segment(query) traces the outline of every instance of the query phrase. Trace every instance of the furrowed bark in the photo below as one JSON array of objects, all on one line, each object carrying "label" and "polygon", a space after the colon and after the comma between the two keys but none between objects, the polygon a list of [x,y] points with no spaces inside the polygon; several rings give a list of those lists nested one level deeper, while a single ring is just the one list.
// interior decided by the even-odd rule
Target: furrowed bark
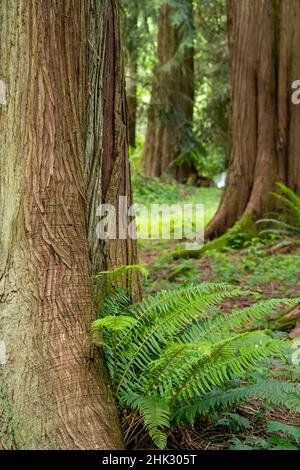
[{"label": "furrowed bark", "polygon": [[123,34],[126,45],[127,56],[126,65],[126,92],[128,108],[128,133],[129,145],[134,148],[136,147],[137,112],[138,108],[137,92],[138,76],[138,60],[141,44],[138,43],[140,42],[138,22],[141,5],[138,1],[133,1],[130,6],[130,15],[127,16],[124,22]]},{"label": "furrowed bark", "polygon": [[278,149],[281,172],[279,177],[300,196],[300,161],[299,157],[300,139],[300,106],[292,104],[291,96],[292,92],[291,88],[293,81],[300,79],[300,59],[299,52],[300,30],[300,0],[290,0],[286,2],[283,0],[279,3],[279,16],[281,20],[279,24],[279,37],[278,90]]},{"label": "furrowed bark", "polygon": [[133,54],[129,54],[128,65],[128,72],[129,76],[127,80],[127,92],[128,114],[129,140],[129,145],[134,148],[136,147],[136,138],[137,116],[137,109],[138,105],[137,96],[137,80],[138,78],[137,61]]},{"label": "furrowed bark", "polygon": [[206,230],[206,237],[211,238],[221,235],[237,221],[245,215],[250,215],[255,219],[261,218],[267,211],[277,208],[269,194],[275,187],[276,181],[282,181],[300,194],[300,168],[298,151],[300,142],[300,107],[291,104],[292,82],[300,77],[300,61],[298,51],[300,35],[300,0],[294,0],[273,2],[272,0],[229,0],[229,40],[231,55],[232,113],[232,129],[233,143],[228,177],[224,195],[217,213]]},{"label": "furrowed bark", "polygon": [[[117,230],[122,222],[126,228],[134,219],[122,211],[119,205],[119,197],[127,197],[126,212],[132,204],[131,180],[128,154],[127,113],[126,106],[124,68],[122,53],[119,12],[117,2],[110,0],[102,2],[95,0],[90,0],[94,14],[90,19],[89,34],[90,53],[89,58],[89,76],[90,96],[88,106],[85,157],[85,173],[88,184],[88,227],[90,254],[93,273],[110,269],[120,265],[129,265],[136,264],[138,259],[136,241],[127,236],[123,240],[117,232],[117,240],[99,240],[96,231],[97,224],[100,220],[97,211],[100,204],[111,204],[116,210],[116,214],[120,214]],[[123,286],[135,291],[137,298],[141,296],[140,286],[138,276],[134,274],[132,278],[123,280]],[[97,17],[104,15],[105,29],[97,22]]]},{"label": "furrowed bark", "polygon": [[[107,31],[107,16],[112,21],[114,2],[90,2],[86,0],[55,0],[48,2],[17,0],[2,0],[0,7],[0,75],[7,87],[7,105],[0,107],[0,338],[6,342],[7,363],[0,366],[0,407],[2,418],[0,425],[0,441],[5,449],[110,449],[123,447],[117,413],[103,360],[91,345],[90,328],[94,315],[90,278],[91,270],[89,255],[86,218],[86,205],[92,201],[90,185],[88,197],[86,193],[87,162],[84,173],[85,135],[87,119],[87,101],[97,92],[93,88],[87,96],[89,78],[87,74],[89,25],[87,21],[93,7],[93,14],[100,13],[98,27],[106,32],[101,43],[107,59],[115,60],[114,67],[118,69],[118,55],[113,59],[114,51],[106,52],[113,44]],[[95,117],[103,113],[101,103],[93,109]],[[125,148],[126,143],[119,134],[118,148]],[[120,166],[124,172],[126,151]],[[106,178],[107,194],[112,179]],[[105,135],[112,124],[106,121]],[[95,131],[94,140],[98,142],[99,136]],[[115,246],[108,252],[115,253]]]}]

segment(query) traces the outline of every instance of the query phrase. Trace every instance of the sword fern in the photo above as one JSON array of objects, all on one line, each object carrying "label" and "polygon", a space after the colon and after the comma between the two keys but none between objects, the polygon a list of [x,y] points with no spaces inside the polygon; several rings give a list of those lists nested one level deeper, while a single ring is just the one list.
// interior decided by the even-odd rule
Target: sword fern
[{"label": "sword fern", "polygon": [[[252,394],[268,398],[268,388],[253,387],[245,390],[224,392],[222,388],[234,376],[243,376],[265,357],[281,354],[284,341],[272,338],[266,331],[242,331],[249,321],[260,319],[284,306],[298,304],[300,299],[269,300],[240,310],[232,309],[231,313],[220,313],[219,307],[226,300],[250,294],[238,288],[223,284],[205,284],[161,292],[136,304],[131,305],[131,296],[120,288],[115,288],[115,293],[105,300],[101,310],[101,317],[92,324],[94,332],[101,330],[107,362],[117,399],[121,407],[137,411],[154,442],[160,449],[166,446],[166,432],[170,426],[182,419],[193,422],[196,417],[212,408],[224,404],[234,403]],[[292,407],[300,409],[300,399],[288,397],[291,389],[281,387],[282,401]]]}]

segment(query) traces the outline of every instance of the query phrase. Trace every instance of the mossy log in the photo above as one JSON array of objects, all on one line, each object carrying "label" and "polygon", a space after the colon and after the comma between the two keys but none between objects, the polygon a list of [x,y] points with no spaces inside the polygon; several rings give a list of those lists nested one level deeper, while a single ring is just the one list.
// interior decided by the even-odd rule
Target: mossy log
[{"label": "mossy log", "polygon": [[246,241],[253,239],[257,234],[257,227],[255,223],[250,215],[246,215],[224,234],[220,237],[208,242],[199,248],[193,249],[182,249],[176,250],[173,254],[174,259],[191,258],[198,259],[202,257],[209,252],[217,250],[217,251],[221,251],[227,248],[232,248],[236,246],[240,243],[241,247]]},{"label": "mossy log", "polygon": [[288,331],[291,338],[295,338],[300,336],[300,304],[285,312],[278,318],[274,322],[271,326],[272,330],[284,331]]}]

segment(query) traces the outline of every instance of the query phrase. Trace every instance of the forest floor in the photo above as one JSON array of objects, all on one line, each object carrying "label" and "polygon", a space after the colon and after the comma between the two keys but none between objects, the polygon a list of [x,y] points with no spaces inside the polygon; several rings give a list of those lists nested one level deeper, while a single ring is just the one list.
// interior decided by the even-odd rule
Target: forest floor
[{"label": "forest floor", "polygon": [[[255,238],[250,243],[235,250],[215,251],[211,252],[201,259],[174,259],[172,255],[179,242],[172,240],[163,240],[139,241],[140,263],[144,263],[150,272],[143,287],[146,293],[152,294],[163,289],[172,289],[188,284],[203,282],[223,282],[238,285],[252,291],[249,296],[227,303],[225,308],[245,307],[258,300],[265,299],[300,296],[300,248],[290,246],[273,250],[259,238]],[[262,407],[261,403],[253,401],[242,406],[230,413],[225,413],[195,427],[184,426],[169,436],[169,448],[212,449],[260,449],[269,448],[272,442],[279,449],[298,449],[285,433],[272,433],[270,423],[279,421],[297,428],[300,436],[300,417],[294,413]],[[199,203],[205,205],[205,223],[207,223],[216,211],[222,192],[214,188],[195,188],[181,185],[160,183],[155,180],[148,180],[136,191],[135,200],[148,206],[152,203]],[[296,366],[290,371],[293,381],[300,381],[300,367]],[[145,447],[145,442],[140,444]]]}]

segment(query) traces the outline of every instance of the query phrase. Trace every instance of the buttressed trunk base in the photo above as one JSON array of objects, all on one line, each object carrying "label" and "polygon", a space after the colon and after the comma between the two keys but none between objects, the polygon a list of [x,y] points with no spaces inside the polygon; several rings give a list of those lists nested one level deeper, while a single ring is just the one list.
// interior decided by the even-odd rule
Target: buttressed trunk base
[{"label": "buttressed trunk base", "polygon": [[294,0],[274,2],[270,0],[229,0],[229,41],[231,56],[232,119],[232,133],[233,143],[227,183],[221,204],[218,211],[206,231],[206,237],[211,238],[221,235],[239,219],[250,214],[255,220],[272,208],[273,201],[269,193],[274,189],[276,181],[284,182],[300,195],[300,161],[299,157],[300,139],[300,106],[292,105],[292,82],[300,78],[300,59],[298,51],[300,36],[300,0]]}]

